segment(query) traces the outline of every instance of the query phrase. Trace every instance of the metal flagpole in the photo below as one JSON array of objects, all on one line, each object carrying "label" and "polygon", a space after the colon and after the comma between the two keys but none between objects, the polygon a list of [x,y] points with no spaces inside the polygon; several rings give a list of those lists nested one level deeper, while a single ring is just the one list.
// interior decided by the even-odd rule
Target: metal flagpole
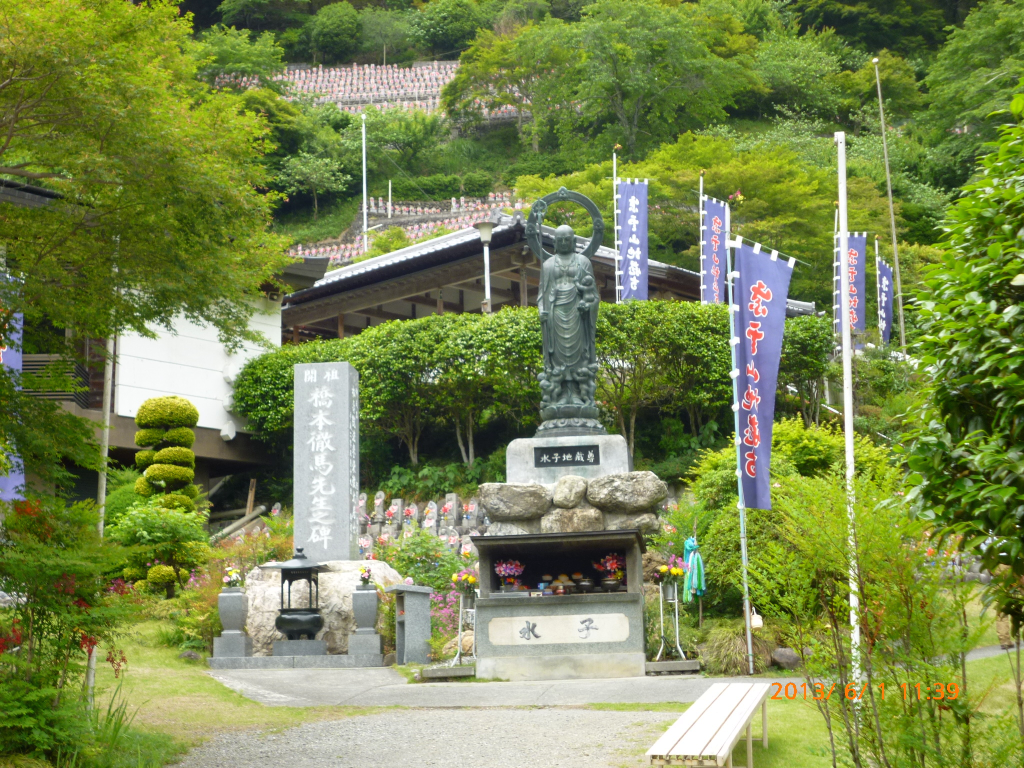
[{"label": "metal flagpole", "polygon": [[745,625],[749,674],[754,675],[754,660],[752,648],[752,639],[750,605],[748,581],[748,557],[746,531],[745,510],[741,470],[742,466],[739,405],[740,400],[739,387],[739,372],[737,360],[737,346],[740,342],[736,329],[736,318],[739,308],[735,301],[734,281],[739,275],[732,271],[732,250],[737,241],[730,239],[731,217],[731,209],[726,205],[725,216],[728,304],[729,308],[730,339],[734,401],[733,405],[737,469],[738,511],[739,515],[742,571],[743,605]]},{"label": "metal flagpole", "polygon": [[844,132],[835,132],[838,155],[839,221],[841,295],[840,323],[842,344],[843,400],[848,528],[848,546],[850,550],[849,575],[850,599],[851,651],[854,678],[860,680],[860,643],[858,579],[856,552],[854,473],[854,431],[852,357],[852,329],[849,320],[850,308],[849,241],[846,182],[846,149]]},{"label": "metal flagpole", "polygon": [[392,218],[392,181],[393,180],[389,179],[388,186],[388,197],[387,216],[388,220]]},{"label": "metal flagpole", "polygon": [[615,149],[613,149],[613,218],[614,222],[613,227],[614,251],[615,249],[614,263],[615,285],[615,303],[621,303],[621,276],[623,275],[621,257],[621,243],[619,237],[619,215],[618,202],[619,198],[618,189],[617,164],[617,154]]},{"label": "metal flagpole", "polygon": [[897,236],[892,190],[890,167],[887,149],[886,125],[885,121],[879,67],[879,58],[875,57],[872,61],[875,69],[879,107],[884,160],[886,175],[894,265],[895,291],[899,322],[901,349],[905,351],[906,347],[904,315],[903,311],[901,279],[898,253]]},{"label": "metal flagpole", "polygon": [[[363,253],[365,254],[368,250],[368,213],[367,190],[367,163],[366,140],[366,114],[362,113],[362,177],[363,199]],[[389,184],[389,198],[390,196],[390,182]]]},{"label": "metal flagpole", "polygon": [[[705,171],[701,168],[699,178],[698,228],[700,262],[701,286],[702,290],[700,300],[702,303],[705,299],[707,280],[707,265],[704,260],[703,256],[704,250],[704,235],[703,212],[704,190],[704,177]],[[728,231],[726,234],[728,240]]]}]

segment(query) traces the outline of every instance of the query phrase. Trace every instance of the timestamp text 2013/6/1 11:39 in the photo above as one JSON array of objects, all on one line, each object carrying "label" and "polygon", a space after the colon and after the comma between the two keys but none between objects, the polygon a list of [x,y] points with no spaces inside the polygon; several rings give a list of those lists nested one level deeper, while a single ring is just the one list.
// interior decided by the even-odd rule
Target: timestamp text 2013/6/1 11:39
[{"label": "timestamp text 2013/6/1 11:39", "polygon": [[[872,687],[878,692],[881,699],[895,695],[907,700],[929,701],[954,700],[958,698],[960,691],[957,683],[902,683],[896,686],[880,683]],[[797,684],[793,682],[786,683],[772,682],[771,698],[776,700],[801,698],[805,699],[828,700],[836,693],[837,684],[814,683],[810,686],[806,683]],[[837,693],[849,700],[861,700],[871,695],[868,684],[849,683]]]}]

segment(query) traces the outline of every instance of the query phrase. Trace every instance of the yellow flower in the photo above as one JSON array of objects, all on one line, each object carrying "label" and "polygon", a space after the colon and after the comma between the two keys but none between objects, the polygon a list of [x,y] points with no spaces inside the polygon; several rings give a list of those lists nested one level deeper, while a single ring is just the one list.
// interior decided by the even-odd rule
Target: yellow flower
[{"label": "yellow flower", "polygon": [[667,565],[660,565],[658,569],[660,573],[665,573],[669,571],[669,569]]},{"label": "yellow flower", "polygon": [[671,567],[671,575],[675,576],[679,576],[683,574],[683,570],[682,569],[677,567],[673,567],[672,569]]},{"label": "yellow flower", "polygon": [[453,583],[458,581],[460,579],[459,578],[458,574],[453,574],[452,579],[452,581]]},{"label": "yellow flower", "polygon": [[476,582],[476,577],[472,576],[468,576],[468,579],[467,579],[470,584],[472,584]]}]

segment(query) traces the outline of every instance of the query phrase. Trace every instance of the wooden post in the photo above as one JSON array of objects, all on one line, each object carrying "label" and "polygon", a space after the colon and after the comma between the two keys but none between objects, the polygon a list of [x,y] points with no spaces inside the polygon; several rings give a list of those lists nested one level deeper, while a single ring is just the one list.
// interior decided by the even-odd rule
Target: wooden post
[{"label": "wooden post", "polygon": [[520,266],[519,271],[520,297],[520,303],[521,307],[528,307],[528,289],[525,266]]},{"label": "wooden post", "polygon": [[300,343],[299,330],[298,326],[294,326],[292,330],[292,343],[296,345]]},{"label": "wooden post", "polygon": [[767,717],[767,699],[762,702],[762,746],[766,749],[768,748]]},{"label": "wooden post", "polygon": [[753,768],[752,724],[748,722],[746,730],[746,749],[747,753],[746,768]]},{"label": "wooden post", "polygon": [[437,314],[444,314],[443,290],[443,286],[438,288],[437,309]]},{"label": "wooden post", "polygon": [[254,478],[250,480],[248,496],[246,505],[245,516],[247,517],[252,514],[254,503],[257,480]]},{"label": "wooden post", "polygon": [[337,335],[338,339],[345,339],[344,320],[344,313],[339,313],[337,317]]}]

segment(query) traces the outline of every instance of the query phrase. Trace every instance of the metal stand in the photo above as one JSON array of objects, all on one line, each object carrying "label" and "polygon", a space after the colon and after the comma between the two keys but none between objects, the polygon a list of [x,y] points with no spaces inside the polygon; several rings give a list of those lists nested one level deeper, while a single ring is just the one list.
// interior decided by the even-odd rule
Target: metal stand
[{"label": "metal stand", "polygon": [[660,639],[661,643],[655,661],[660,661],[663,652],[665,651],[667,640],[664,633],[664,603],[672,603],[674,612],[673,616],[674,622],[674,636],[675,648],[678,653],[681,660],[686,658],[685,654],[682,650],[679,643],[679,584],[674,585],[675,589],[674,598],[665,598],[664,584],[659,584],[659,610],[660,618],[659,623]]},{"label": "metal stand", "polygon": [[464,623],[474,628],[474,635],[472,654],[468,658],[475,662],[476,656],[475,608],[465,608],[465,595],[460,593],[460,603],[458,625],[457,646],[457,650],[456,654],[453,658],[446,666],[452,667],[463,664],[462,641]]}]

